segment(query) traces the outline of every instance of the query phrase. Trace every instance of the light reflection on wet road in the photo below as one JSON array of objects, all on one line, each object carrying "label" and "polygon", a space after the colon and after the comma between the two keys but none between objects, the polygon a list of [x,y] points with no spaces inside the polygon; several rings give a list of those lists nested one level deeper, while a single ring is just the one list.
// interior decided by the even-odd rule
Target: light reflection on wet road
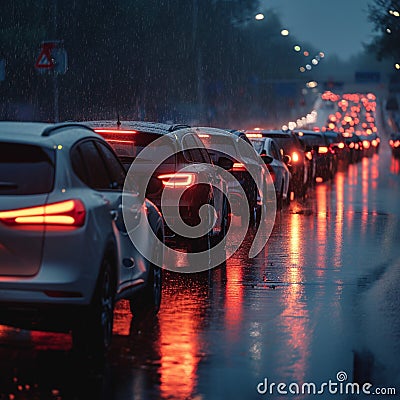
[{"label": "light reflection on wet road", "polygon": [[0,326],[0,399],[259,399],[255,386],[265,378],[274,382],[314,382],[318,384],[335,378],[338,371],[346,371],[349,382],[370,382],[375,386],[400,388],[400,322],[399,313],[400,229],[399,220],[400,170],[399,161],[391,159],[389,148],[383,142],[380,154],[338,172],[333,182],[317,184],[304,203],[293,203],[279,214],[272,234],[264,250],[253,260],[246,257],[251,244],[251,234],[235,255],[226,264],[209,272],[187,275],[166,272],[162,306],[156,321],[142,326],[132,324],[127,303],[121,303],[116,310],[113,344],[108,361],[96,367],[77,358],[70,351],[70,336],[36,332],[30,333]]}]

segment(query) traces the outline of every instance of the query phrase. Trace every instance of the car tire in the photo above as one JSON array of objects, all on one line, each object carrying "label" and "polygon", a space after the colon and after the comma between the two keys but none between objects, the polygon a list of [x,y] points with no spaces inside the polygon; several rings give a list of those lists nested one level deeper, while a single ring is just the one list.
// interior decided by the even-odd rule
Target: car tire
[{"label": "car tire", "polygon": [[105,354],[109,348],[111,344],[113,329],[114,310],[115,300],[115,282],[112,269],[112,263],[109,257],[103,260],[97,283],[91,304],[88,309],[83,312],[77,324],[72,331],[73,348],[97,355]]},{"label": "car tire", "polygon": [[[129,300],[130,310],[133,316],[137,320],[143,320],[149,317],[154,317],[159,311],[161,305],[162,295],[162,284],[163,276],[161,267],[149,261],[149,269],[147,282],[144,288],[139,291]],[[159,245],[155,251],[155,256],[157,260],[157,264],[161,263],[163,259],[163,249]]]}]

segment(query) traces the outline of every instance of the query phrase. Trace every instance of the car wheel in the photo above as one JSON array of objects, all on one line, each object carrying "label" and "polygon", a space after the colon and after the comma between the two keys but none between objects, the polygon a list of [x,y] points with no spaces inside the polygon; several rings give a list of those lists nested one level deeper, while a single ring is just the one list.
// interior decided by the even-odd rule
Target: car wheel
[{"label": "car wheel", "polygon": [[[157,315],[161,306],[162,292],[162,268],[158,265],[149,262],[148,280],[145,287],[137,293],[129,300],[131,312],[135,319],[142,320],[149,316],[151,317]],[[157,264],[161,263],[163,259],[163,251],[161,247],[157,247],[155,254],[157,260]]]},{"label": "car wheel", "polygon": [[113,329],[115,285],[114,282],[111,262],[108,258],[104,258],[93,298],[90,306],[81,316],[77,325],[73,328],[72,333],[73,344],[74,348],[96,354],[104,354],[110,346],[111,342]]}]

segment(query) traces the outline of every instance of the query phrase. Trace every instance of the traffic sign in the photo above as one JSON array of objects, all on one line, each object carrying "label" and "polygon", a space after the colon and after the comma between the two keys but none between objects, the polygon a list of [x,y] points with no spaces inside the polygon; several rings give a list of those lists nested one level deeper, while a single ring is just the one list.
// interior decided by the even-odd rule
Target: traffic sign
[{"label": "traffic sign", "polygon": [[54,66],[53,58],[51,53],[54,48],[57,44],[58,43],[52,42],[43,42],[42,45],[41,51],[37,59],[35,64],[35,68],[42,70],[43,69],[48,69],[46,70],[53,68]]}]

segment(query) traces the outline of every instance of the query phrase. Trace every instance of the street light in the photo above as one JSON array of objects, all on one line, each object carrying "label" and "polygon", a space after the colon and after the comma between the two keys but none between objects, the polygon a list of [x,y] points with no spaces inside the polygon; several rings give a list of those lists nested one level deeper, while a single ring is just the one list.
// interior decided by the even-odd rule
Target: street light
[{"label": "street light", "polygon": [[264,14],[260,13],[259,13],[253,17],[257,20],[263,20],[265,18]]},{"label": "street light", "polygon": [[281,35],[284,36],[288,36],[289,35],[289,31],[286,29],[282,29],[281,31]]}]

